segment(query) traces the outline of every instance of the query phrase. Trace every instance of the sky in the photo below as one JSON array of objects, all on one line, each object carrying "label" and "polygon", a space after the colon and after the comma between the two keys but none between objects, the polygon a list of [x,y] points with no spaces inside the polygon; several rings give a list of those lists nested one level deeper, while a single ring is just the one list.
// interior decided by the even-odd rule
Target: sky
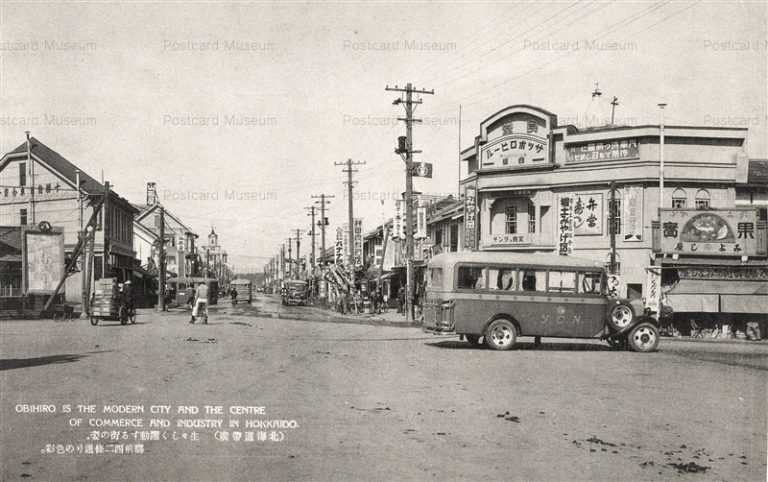
[{"label": "sky", "polygon": [[[360,161],[353,195],[355,216],[363,217],[366,232],[393,214],[394,199],[405,189],[404,163],[393,151],[397,137],[405,133],[402,107],[391,104],[397,96],[384,87],[412,83],[419,89],[434,90],[434,95],[424,95],[416,113],[425,122],[414,129],[414,147],[423,151],[416,159],[434,164],[433,179],[415,179],[416,190],[431,194],[455,194],[460,173],[458,151],[471,145],[482,120],[510,104],[533,104],[557,114],[559,123],[587,127],[608,122],[612,97],[617,96],[616,124],[658,124],[660,102],[667,102],[666,123],[682,125],[748,127],[747,154],[755,159],[768,157],[766,99],[768,43],[766,33],[768,1],[745,1],[417,2],[104,2],[18,2],[2,0],[0,4],[0,151],[7,152],[23,142],[25,130],[96,178],[109,180],[119,194],[136,203],[144,202],[146,182],[156,182],[161,202],[204,238],[213,226],[237,271],[260,270],[298,228],[303,231],[302,253],[308,253],[311,196],[323,193],[336,196],[328,206],[328,247],[335,238],[335,228],[347,220],[346,176],[338,162]],[[591,95],[597,82],[603,95],[595,101]]]}]

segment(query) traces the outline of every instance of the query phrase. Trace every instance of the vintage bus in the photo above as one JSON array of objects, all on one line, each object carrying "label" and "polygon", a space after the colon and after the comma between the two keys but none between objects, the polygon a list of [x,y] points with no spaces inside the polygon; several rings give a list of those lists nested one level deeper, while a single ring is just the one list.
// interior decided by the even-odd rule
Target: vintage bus
[{"label": "vintage bus", "polygon": [[603,267],[593,261],[553,254],[532,254],[489,252],[443,253],[432,258],[428,265],[426,299],[424,305],[424,330],[433,333],[456,333],[473,345],[481,345],[481,338],[489,348],[505,351],[513,347],[518,336],[533,336],[537,345],[541,337],[594,338],[606,340],[610,345],[645,352],[656,350],[659,340],[657,324],[653,318],[646,316],[641,301],[609,298],[606,294],[606,274]]}]

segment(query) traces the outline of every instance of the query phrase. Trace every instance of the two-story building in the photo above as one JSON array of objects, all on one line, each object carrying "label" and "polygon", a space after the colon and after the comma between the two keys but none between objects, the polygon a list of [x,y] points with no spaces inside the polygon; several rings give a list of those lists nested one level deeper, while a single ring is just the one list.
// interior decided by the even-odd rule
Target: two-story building
[{"label": "two-story building", "polygon": [[165,250],[166,254],[166,266],[169,276],[185,277],[199,275],[199,261],[197,257],[196,240],[199,236],[172,212],[160,204],[156,194],[155,183],[149,182],[147,186],[147,203],[142,205],[134,205],[139,211],[134,222],[134,247],[137,258],[144,269],[150,272],[156,272],[159,265],[159,248],[160,224],[164,223]]},{"label": "two-story building", "polygon": [[[472,146],[462,151],[461,158],[468,166],[468,176],[461,181],[463,196],[463,244],[466,249],[501,251],[549,252],[591,258],[607,264],[611,258],[611,233],[615,234],[616,271],[621,281],[620,295],[632,297],[658,296],[659,280],[649,273],[649,267],[672,268],[672,264],[696,258],[727,265],[766,265],[765,224],[758,221],[765,216],[765,207],[754,204],[756,194],[765,188],[764,180],[757,188],[748,179],[750,162],[744,150],[747,128],[665,125],[663,146],[660,125],[608,126],[583,129],[559,124],[556,114],[531,105],[515,105],[500,110],[483,121]],[[672,216],[688,220],[706,212],[716,216],[718,210],[724,210],[719,220],[699,218],[695,227],[703,240],[708,237],[709,221],[716,223],[713,242],[690,245],[695,235],[689,233],[682,245],[660,246],[663,233],[658,223]],[[740,229],[750,225],[757,242],[738,245]],[[674,274],[663,278],[667,288],[676,282]],[[752,206],[745,213],[728,211],[748,204]],[[660,188],[662,154],[664,158],[663,193]]]},{"label": "two-story building", "polygon": [[[0,158],[0,225],[15,226],[35,224],[46,221],[55,227],[63,229],[66,254],[70,255],[78,242],[82,224],[90,219],[95,207],[101,204],[107,192],[106,186],[78,168],[68,160],[34,137]],[[122,280],[128,279],[135,268],[133,244],[133,220],[138,211],[126,200],[110,189],[105,208],[99,211],[97,227],[94,233],[93,268],[94,279],[105,277],[117,277]],[[82,283],[81,272],[68,278],[65,287],[66,301],[77,303],[81,301]],[[83,199],[81,204],[78,195],[78,179],[80,184],[79,191]]]}]

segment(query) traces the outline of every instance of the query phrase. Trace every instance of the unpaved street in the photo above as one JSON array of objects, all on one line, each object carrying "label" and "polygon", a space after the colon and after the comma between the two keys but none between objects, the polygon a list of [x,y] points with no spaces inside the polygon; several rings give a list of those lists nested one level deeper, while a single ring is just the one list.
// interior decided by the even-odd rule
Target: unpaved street
[{"label": "unpaved street", "polygon": [[[764,344],[662,341],[658,354],[639,354],[609,350],[605,343],[547,340],[539,349],[523,338],[520,349],[506,353],[472,348],[453,337],[426,336],[419,329],[305,321],[249,316],[249,308],[220,307],[207,326],[187,324],[187,313],[141,314],[137,325],[124,327],[110,322],[93,328],[86,322],[19,321],[0,324],[2,402],[2,480],[713,480],[766,480],[766,378],[768,347]],[[164,440],[143,442],[144,454],[59,455],[41,453],[47,444],[83,443],[90,430],[68,426],[72,414],[20,413],[20,404],[80,404],[136,406],[179,405],[264,406],[267,415],[241,417],[296,420],[298,428],[286,430],[284,441],[216,441],[212,429],[199,429],[199,440]],[[174,415],[171,420],[218,418]]]}]

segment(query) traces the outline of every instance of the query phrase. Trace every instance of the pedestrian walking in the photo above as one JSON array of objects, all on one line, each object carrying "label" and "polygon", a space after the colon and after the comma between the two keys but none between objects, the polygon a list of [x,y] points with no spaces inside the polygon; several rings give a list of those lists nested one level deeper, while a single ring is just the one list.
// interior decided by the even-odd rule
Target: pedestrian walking
[{"label": "pedestrian walking", "polygon": [[189,324],[194,324],[196,319],[200,312],[200,308],[202,307],[204,320],[202,323],[207,324],[208,318],[208,288],[205,283],[201,282],[198,286],[195,293],[195,297],[191,320],[190,320]]}]

